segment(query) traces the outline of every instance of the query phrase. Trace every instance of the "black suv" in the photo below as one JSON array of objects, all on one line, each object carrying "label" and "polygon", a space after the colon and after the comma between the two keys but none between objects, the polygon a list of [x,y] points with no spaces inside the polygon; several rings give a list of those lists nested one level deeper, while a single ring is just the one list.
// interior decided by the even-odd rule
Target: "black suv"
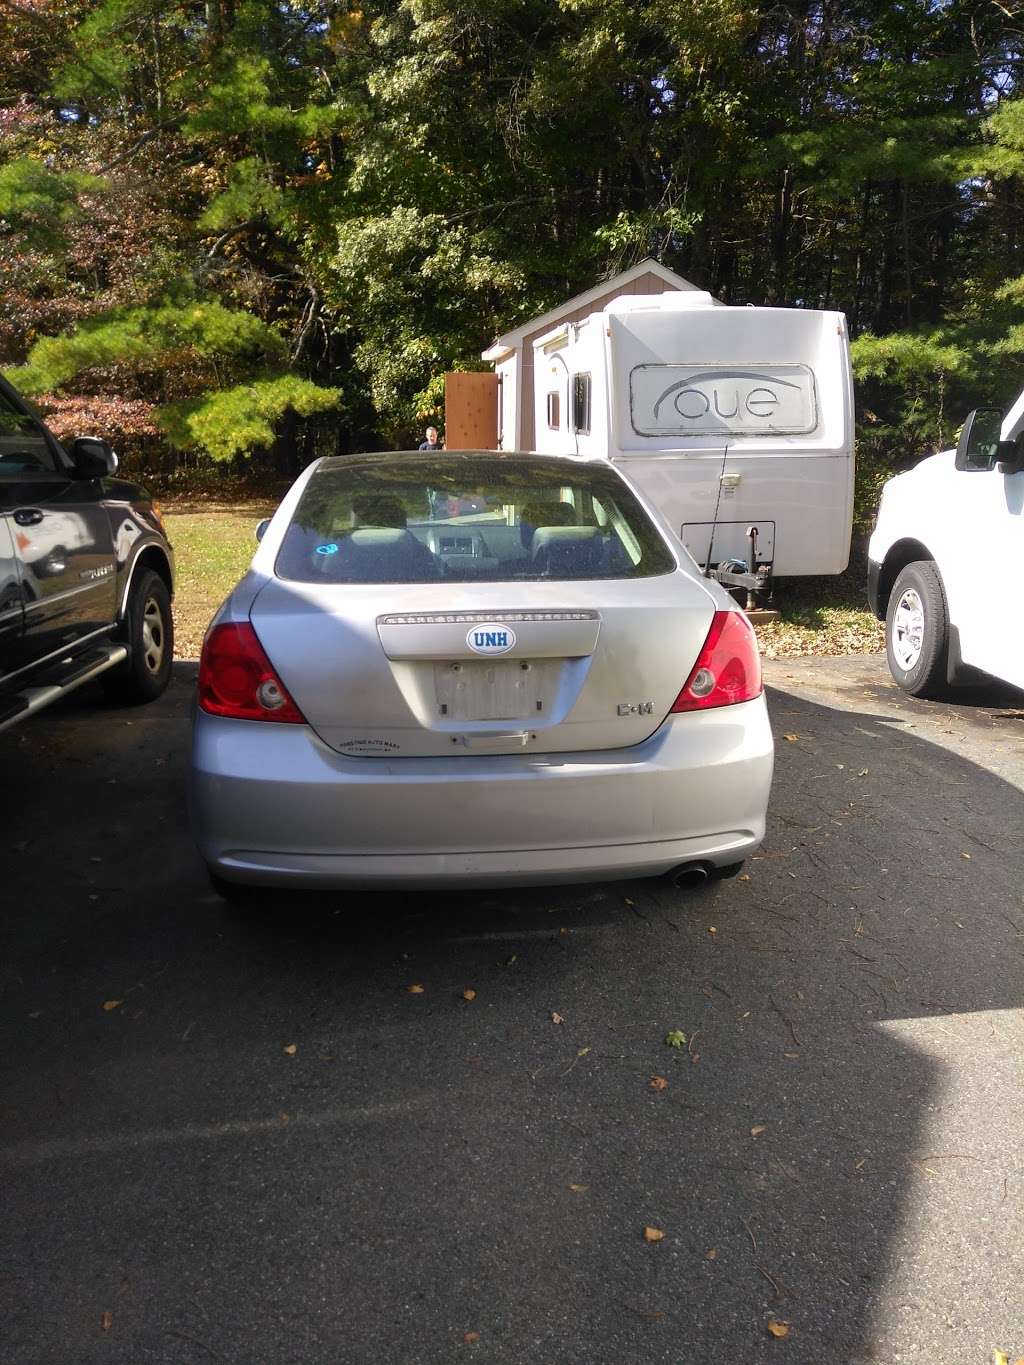
[{"label": "black suv", "polygon": [[117,459],[106,441],[80,437],[65,449],[6,381],[0,376],[0,731],[95,677],[112,697],[125,703],[153,700],[163,692],[170,678],[173,649],[173,555],[152,499],[140,486],[114,477]]}]

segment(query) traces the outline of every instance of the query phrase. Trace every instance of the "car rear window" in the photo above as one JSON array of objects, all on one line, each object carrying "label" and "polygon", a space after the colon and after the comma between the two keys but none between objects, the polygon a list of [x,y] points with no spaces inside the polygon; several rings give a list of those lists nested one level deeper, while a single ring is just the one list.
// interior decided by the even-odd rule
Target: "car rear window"
[{"label": "car rear window", "polygon": [[607,467],[531,459],[443,453],[436,455],[383,456],[377,459],[323,464],[309,480],[284,536],[275,564],[278,577],[305,582],[362,583],[494,582],[641,578],[672,572],[677,566],[664,540],[624,481]]}]

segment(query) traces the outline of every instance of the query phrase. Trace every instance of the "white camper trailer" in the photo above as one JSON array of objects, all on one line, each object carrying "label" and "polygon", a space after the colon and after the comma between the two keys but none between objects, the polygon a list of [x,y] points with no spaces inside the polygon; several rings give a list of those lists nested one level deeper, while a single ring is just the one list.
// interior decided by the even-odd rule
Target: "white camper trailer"
[{"label": "white camper trailer", "polygon": [[835,574],[846,568],[849,556],[854,487],[853,398],[846,323],[842,313],[794,309],[721,306],[706,293],[694,291],[617,297],[600,312],[552,330],[534,342],[535,445],[539,451],[609,459],[616,463],[672,524],[695,559],[731,587],[767,592],[772,576]]}]

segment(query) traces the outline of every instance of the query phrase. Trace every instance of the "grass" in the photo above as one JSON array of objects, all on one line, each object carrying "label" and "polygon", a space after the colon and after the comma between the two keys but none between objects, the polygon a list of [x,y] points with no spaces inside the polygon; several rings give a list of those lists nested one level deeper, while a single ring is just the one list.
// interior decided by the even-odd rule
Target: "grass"
[{"label": "grass", "polygon": [[256,547],[254,532],[257,521],[273,510],[272,505],[254,504],[233,510],[177,511],[164,507],[164,521],[175,552],[177,581],[174,603],[175,627],[175,653],[178,658],[198,658],[207,625],[221,603],[247,569]]},{"label": "grass", "polygon": [[[274,511],[273,503],[254,502],[235,505],[207,504],[201,511],[195,502],[177,502],[164,510],[164,518],[177,557],[177,590],[175,599],[176,655],[180,658],[197,658],[209,619],[247,568],[255,549],[254,529],[258,520]],[[856,568],[841,576],[783,581],[777,585],[774,605],[782,614],[780,621],[757,627],[762,653],[769,658],[875,653],[884,647],[884,629],[867,610],[862,569]]]}]

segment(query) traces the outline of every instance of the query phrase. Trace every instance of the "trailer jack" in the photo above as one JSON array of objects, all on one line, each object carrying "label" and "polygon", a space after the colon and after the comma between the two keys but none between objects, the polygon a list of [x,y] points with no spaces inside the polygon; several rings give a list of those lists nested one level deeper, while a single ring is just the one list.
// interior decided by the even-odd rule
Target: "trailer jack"
[{"label": "trailer jack", "polygon": [[757,609],[761,603],[772,601],[772,568],[770,564],[757,564],[757,543],[759,532],[757,525],[750,525],[746,531],[749,545],[746,564],[738,557],[721,561],[715,568],[710,569],[709,575],[728,589],[746,589],[746,611]]}]

